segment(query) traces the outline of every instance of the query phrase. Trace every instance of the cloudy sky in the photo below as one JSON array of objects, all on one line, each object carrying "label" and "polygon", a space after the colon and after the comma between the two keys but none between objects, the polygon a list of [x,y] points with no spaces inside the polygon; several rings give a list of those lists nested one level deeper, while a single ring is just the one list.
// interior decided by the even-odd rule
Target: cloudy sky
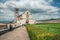
[{"label": "cloudy sky", "polygon": [[[19,8],[19,11],[21,14],[22,12],[26,11],[27,8],[28,8],[28,10],[32,13],[32,17],[33,17],[33,19],[36,19],[36,20],[46,20],[46,19],[52,19],[53,18],[55,19],[55,18],[60,18],[60,0],[0,0],[0,20],[2,20],[2,18],[1,18],[3,16],[3,18],[5,18],[7,20],[9,19],[10,20],[10,19],[14,19],[13,15],[14,16],[14,8],[17,7]],[[11,17],[9,18],[9,17]],[[12,18],[11,18],[12,17]],[[7,18],[7,19],[6,18]]]}]

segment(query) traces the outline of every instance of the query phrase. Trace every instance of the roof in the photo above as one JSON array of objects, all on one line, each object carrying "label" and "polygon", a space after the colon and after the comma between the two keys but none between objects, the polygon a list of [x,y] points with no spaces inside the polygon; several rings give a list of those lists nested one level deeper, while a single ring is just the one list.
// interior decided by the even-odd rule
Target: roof
[{"label": "roof", "polygon": [[26,14],[29,13],[27,14],[32,15],[30,11],[28,10],[27,10],[22,14]]}]

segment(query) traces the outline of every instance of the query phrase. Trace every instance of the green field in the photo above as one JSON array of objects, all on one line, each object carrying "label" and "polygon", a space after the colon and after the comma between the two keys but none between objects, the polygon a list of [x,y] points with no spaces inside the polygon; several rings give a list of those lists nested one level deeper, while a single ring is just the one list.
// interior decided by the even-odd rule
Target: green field
[{"label": "green field", "polygon": [[46,23],[42,24],[38,24],[26,25],[27,29],[28,32],[31,40],[60,40],[60,24],[58,23],[51,23],[53,24],[49,23]]}]

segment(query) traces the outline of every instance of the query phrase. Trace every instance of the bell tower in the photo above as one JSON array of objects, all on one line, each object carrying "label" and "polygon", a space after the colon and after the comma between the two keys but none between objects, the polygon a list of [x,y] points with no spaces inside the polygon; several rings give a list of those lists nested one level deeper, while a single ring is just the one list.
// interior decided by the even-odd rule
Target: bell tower
[{"label": "bell tower", "polygon": [[17,8],[15,8],[15,15],[18,16],[19,14],[19,9]]},{"label": "bell tower", "polygon": [[19,13],[19,9],[17,8],[15,8],[15,22],[17,22],[17,20]]}]

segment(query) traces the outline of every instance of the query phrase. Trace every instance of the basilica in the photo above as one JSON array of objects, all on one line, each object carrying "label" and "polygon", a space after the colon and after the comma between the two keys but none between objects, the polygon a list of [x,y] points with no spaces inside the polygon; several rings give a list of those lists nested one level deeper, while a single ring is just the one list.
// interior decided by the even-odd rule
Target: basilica
[{"label": "basilica", "polygon": [[15,27],[27,24],[36,24],[36,20],[33,20],[31,12],[30,12],[27,10],[21,14],[19,15],[18,9],[16,9],[15,12],[15,20],[11,23],[7,24],[8,28],[11,24],[12,27]]},{"label": "basilica", "polygon": [[31,11],[30,13],[27,9],[24,13],[23,11],[23,14],[22,14],[17,17],[17,19],[20,23],[21,24],[35,24],[35,20],[32,19],[32,16]]},{"label": "basilica", "polygon": [[[19,15],[18,9],[15,10],[15,14],[14,14],[15,16],[14,17],[16,18],[13,20],[13,22],[10,22],[10,23],[0,23],[0,26],[3,26],[4,28],[1,28],[0,30],[6,30],[6,29],[9,29],[12,30],[12,29],[26,24],[35,24],[36,22],[35,20],[32,19],[32,15],[31,12],[29,12],[27,9],[26,11]],[[6,29],[3,29],[6,28]],[[4,26],[3,26],[4,25]],[[4,26],[5,26],[5,27]]]}]

